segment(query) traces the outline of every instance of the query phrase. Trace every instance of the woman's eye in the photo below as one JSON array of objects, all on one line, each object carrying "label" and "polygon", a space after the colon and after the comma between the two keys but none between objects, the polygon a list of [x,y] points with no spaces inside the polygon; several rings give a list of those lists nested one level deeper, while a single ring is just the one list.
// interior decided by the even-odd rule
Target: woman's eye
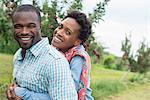
[{"label": "woman's eye", "polygon": [[60,23],[58,26],[59,29],[62,29],[63,27],[62,23],[61,25]]},{"label": "woman's eye", "polygon": [[66,32],[67,35],[71,35],[71,32],[67,31]]}]

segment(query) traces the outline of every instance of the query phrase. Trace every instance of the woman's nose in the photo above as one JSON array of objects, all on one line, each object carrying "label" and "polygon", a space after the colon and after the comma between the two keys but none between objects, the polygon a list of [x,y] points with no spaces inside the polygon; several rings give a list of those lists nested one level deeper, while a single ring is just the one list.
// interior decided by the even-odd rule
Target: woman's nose
[{"label": "woman's nose", "polygon": [[62,29],[58,29],[56,34],[62,36],[63,36],[64,32],[64,30]]}]

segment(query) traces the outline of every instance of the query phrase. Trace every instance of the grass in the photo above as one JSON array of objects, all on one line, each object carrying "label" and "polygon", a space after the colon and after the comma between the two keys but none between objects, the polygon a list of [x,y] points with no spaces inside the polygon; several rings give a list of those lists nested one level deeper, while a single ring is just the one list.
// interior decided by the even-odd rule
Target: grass
[{"label": "grass", "polygon": [[104,99],[107,100],[149,100],[150,96],[150,92],[149,94],[150,88],[150,83],[148,83],[144,84],[140,85],[142,84],[135,84],[134,88],[133,86],[132,89],[126,89],[126,91],[124,91],[115,95],[107,97],[107,98]]},{"label": "grass", "polygon": [[13,56],[11,55],[5,54],[1,54],[0,52],[0,100],[7,100],[4,94],[4,92],[6,88],[8,83],[10,83],[10,82],[12,78],[12,60]]},{"label": "grass", "polygon": [[[123,76],[125,72],[121,71],[112,70],[103,68],[103,66],[99,64],[94,64],[96,65],[92,65],[91,74],[91,87],[93,91],[93,94],[92,95],[94,96],[95,100],[101,100],[108,96],[119,93],[120,92],[125,90],[126,88],[126,84],[125,84],[121,81],[120,80],[122,76]],[[125,79],[122,81],[128,81],[132,76],[133,78],[134,73],[129,73]]]},{"label": "grass", "polygon": [[102,81],[98,81],[93,84],[91,84],[91,86],[93,91],[93,95],[95,99],[96,100],[101,100],[110,95],[116,94],[126,89],[125,88],[125,87],[121,82],[113,80],[104,80]]},{"label": "grass", "polygon": [[0,52],[0,84],[10,82],[10,81],[12,78],[12,57],[13,59],[12,55],[2,54]]},{"label": "grass", "polygon": [[[93,82],[99,80],[107,80],[105,79],[110,80],[120,80],[122,76],[123,76],[125,72],[123,71],[112,70],[103,68],[103,66],[98,64],[94,64],[96,65],[92,65],[91,74],[91,80],[92,78]],[[123,80],[127,80],[131,78],[131,77],[135,74],[130,72],[126,78]]]}]

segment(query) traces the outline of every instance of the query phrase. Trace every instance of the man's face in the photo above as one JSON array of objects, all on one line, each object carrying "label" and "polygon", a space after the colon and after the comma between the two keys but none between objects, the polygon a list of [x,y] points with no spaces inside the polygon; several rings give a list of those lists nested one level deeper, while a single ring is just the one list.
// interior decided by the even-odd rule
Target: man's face
[{"label": "man's face", "polygon": [[40,22],[36,13],[34,12],[18,12],[14,13],[14,14],[12,18],[14,29],[14,37],[15,39],[19,44],[21,48],[26,49],[30,48],[31,46],[35,44],[39,41],[41,40],[40,26]]},{"label": "man's face", "polygon": [[78,38],[79,32],[81,31],[79,31],[81,27],[80,26],[76,21],[75,19],[71,18],[67,17],[69,18],[64,19],[63,21],[59,23],[59,25],[55,30],[53,36],[53,38],[51,44],[55,47],[59,49],[64,52],[70,48],[72,47],[80,44],[80,40]]}]

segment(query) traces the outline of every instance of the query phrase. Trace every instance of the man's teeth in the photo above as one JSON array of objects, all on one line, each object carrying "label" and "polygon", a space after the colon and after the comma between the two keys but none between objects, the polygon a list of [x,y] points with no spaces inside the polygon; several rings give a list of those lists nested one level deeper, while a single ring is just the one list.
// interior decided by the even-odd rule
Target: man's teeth
[{"label": "man's teeth", "polygon": [[24,40],[30,40],[32,38],[26,37],[20,39]]}]

